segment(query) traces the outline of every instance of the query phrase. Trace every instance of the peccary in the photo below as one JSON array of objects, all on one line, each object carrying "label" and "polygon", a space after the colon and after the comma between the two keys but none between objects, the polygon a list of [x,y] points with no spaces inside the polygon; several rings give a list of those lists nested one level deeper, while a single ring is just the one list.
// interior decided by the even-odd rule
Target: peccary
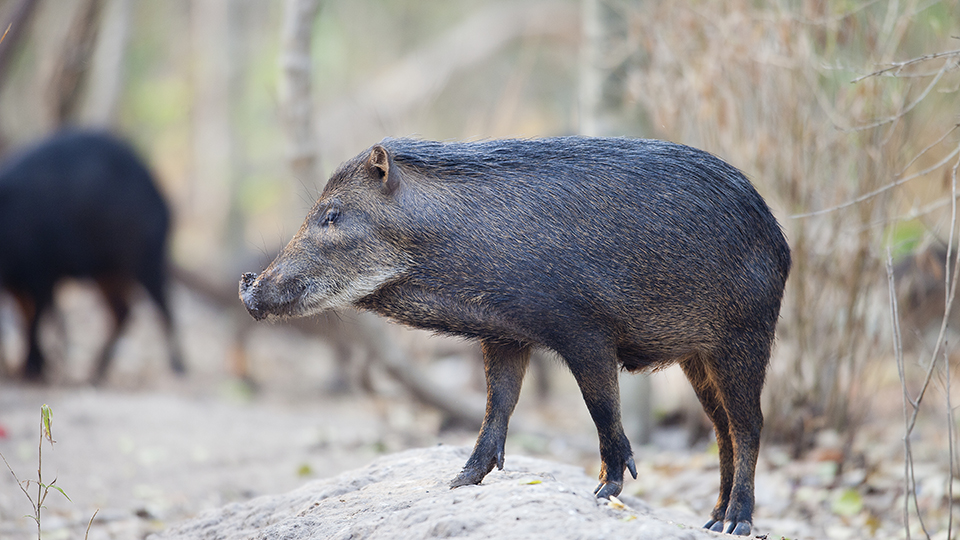
[{"label": "peccary", "polygon": [[54,285],[63,278],[92,278],[104,294],[117,323],[98,358],[92,381],[99,382],[107,372],[115,344],[129,312],[129,298],[132,286],[139,282],[159,308],[168,338],[172,370],[182,374],[184,367],[173,339],[170,314],[165,296],[166,248],[170,217],[167,206],[157,189],[151,174],[130,146],[111,135],[95,131],[69,130],[58,133],[8,160],[0,169],[0,284],[17,299],[28,323],[29,351],[21,373],[25,379],[44,379],[45,361],[38,342],[40,316],[52,305]]},{"label": "peccary", "polygon": [[546,139],[448,143],[388,138],[345,163],[334,173],[297,234],[263,273],[242,275],[240,296],[253,318],[303,316],[346,305],[371,310],[406,325],[481,340],[487,383],[487,412],[473,453],[450,487],[479,483],[495,466],[502,469],[508,420],[516,403],[532,347],[544,347],[559,353],[574,375],[599,433],[601,464],[597,497],[620,494],[625,468],[637,477],[631,448],[621,426],[617,378],[619,369],[638,371],[679,363],[715,426],[720,457],[720,496],[706,528],[745,535],[751,532],[755,468],[762,422],[760,396],[790,264],[790,250],[770,209],[741,172],[708,153],[682,145],[653,140],[566,137]]},{"label": "peccary", "polygon": [[[904,347],[909,350],[926,349],[930,351],[934,349],[943,319],[948,292],[945,281],[947,262],[947,248],[942,242],[931,242],[899,260],[893,268],[897,291],[898,306],[900,313]],[[960,310],[954,304],[947,320],[947,337],[951,343],[955,342],[955,336],[960,330]],[[951,259],[951,265],[957,248],[953,248]]]}]

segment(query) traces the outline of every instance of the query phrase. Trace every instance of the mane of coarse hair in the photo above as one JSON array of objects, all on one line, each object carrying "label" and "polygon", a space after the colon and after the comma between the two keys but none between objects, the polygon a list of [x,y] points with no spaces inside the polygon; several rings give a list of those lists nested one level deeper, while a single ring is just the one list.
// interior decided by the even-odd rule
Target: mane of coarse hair
[{"label": "mane of coarse hair", "polygon": [[[381,143],[391,154],[395,163],[399,163],[405,168],[414,170],[421,176],[448,180],[481,178],[499,172],[512,174],[537,173],[547,167],[572,171],[579,168],[593,168],[597,163],[589,164],[582,157],[589,156],[601,161],[609,157],[597,152],[598,146],[604,144],[622,145],[636,151],[636,142],[625,139],[608,139],[604,141],[578,137],[554,137],[549,138],[515,139],[496,139],[471,142],[441,142],[409,138],[385,138]],[[604,164],[612,168],[623,164],[619,159]]]},{"label": "mane of coarse hair", "polygon": [[511,174],[540,173],[547,168],[554,172],[565,171],[571,174],[589,176],[605,171],[610,174],[636,174],[636,163],[650,160],[654,156],[665,163],[683,163],[682,154],[695,154],[700,159],[709,155],[705,152],[663,141],[615,137],[605,138],[564,136],[558,137],[519,139],[495,139],[470,142],[441,142],[411,138],[386,138],[381,143],[391,154],[395,162],[423,177],[453,180],[457,178],[474,179],[499,172]]},{"label": "mane of coarse hair", "polygon": [[457,178],[476,178],[490,174],[491,170],[523,167],[524,161],[515,140],[493,140],[477,142],[442,142],[409,138],[386,138],[381,143],[391,154],[394,162],[409,170],[413,170],[423,177],[453,180]]}]

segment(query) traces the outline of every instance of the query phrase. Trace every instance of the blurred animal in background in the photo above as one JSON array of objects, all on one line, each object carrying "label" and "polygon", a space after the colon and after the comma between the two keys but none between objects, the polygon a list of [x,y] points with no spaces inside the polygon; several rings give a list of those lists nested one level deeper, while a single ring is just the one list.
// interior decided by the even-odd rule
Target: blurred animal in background
[{"label": "blurred animal in background", "polygon": [[37,337],[41,318],[52,305],[55,285],[65,278],[92,279],[103,294],[115,320],[115,325],[97,358],[91,381],[97,384],[106,376],[115,347],[129,313],[131,298],[139,283],[159,309],[168,343],[171,368],[178,373],[184,373],[184,365],[173,335],[173,328],[166,295],[167,244],[170,221],[169,210],[148,169],[129,145],[110,134],[96,131],[66,130],[12,156],[0,168],[0,286],[16,299],[27,325],[28,353],[20,374],[26,380],[43,380],[49,370]]},{"label": "blurred animal in background", "polygon": [[[946,245],[938,241],[930,241],[896,263],[893,268],[903,343],[907,350],[922,350],[933,351],[940,331],[947,299],[946,276],[947,251]],[[960,291],[959,289],[947,321],[946,336],[949,343],[954,343],[960,333]],[[956,249],[951,254],[951,264],[955,263]]]}]

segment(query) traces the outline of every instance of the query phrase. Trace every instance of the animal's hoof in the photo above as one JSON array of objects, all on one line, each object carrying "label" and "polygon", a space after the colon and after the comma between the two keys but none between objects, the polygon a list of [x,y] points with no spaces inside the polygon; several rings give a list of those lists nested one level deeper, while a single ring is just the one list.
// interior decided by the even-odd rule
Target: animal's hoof
[{"label": "animal's hoof", "polygon": [[605,483],[600,483],[594,491],[597,498],[609,499],[610,497],[619,495],[622,489],[622,482],[607,482]]},{"label": "animal's hoof", "polygon": [[745,536],[749,536],[751,532],[752,526],[750,522],[742,521],[735,524],[732,522],[727,532],[734,535]]},{"label": "animal's hoof", "polygon": [[481,444],[482,441],[478,441],[477,447],[459,474],[450,484],[451,489],[467,485],[473,485],[480,484],[484,477],[496,467],[501,470],[503,469],[504,457],[503,441],[502,440],[495,451],[485,451],[491,446]]},{"label": "animal's hoof", "polygon": [[468,468],[465,467],[455,479],[450,482],[450,487],[451,489],[467,485],[475,485],[480,483],[486,474],[478,469]]},{"label": "animal's hoof", "polygon": [[[745,521],[735,523],[731,522],[726,531],[727,534],[730,534],[742,536],[749,536],[752,529],[752,523]],[[703,528],[716,532],[724,532],[724,522],[712,519],[703,526]]]}]

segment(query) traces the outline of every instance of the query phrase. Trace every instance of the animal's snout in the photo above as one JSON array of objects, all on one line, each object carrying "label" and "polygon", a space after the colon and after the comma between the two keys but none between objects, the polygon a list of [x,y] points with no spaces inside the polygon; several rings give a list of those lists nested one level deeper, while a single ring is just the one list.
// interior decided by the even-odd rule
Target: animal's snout
[{"label": "animal's snout", "polygon": [[255,282],[258,276],[256,273],[250,272],[242,274],[239,284],[239,296],[244,305],[252,317],[257,320],[261,320],[266,317],[266,313],[261,310],[256,298],[256,291]]}]

